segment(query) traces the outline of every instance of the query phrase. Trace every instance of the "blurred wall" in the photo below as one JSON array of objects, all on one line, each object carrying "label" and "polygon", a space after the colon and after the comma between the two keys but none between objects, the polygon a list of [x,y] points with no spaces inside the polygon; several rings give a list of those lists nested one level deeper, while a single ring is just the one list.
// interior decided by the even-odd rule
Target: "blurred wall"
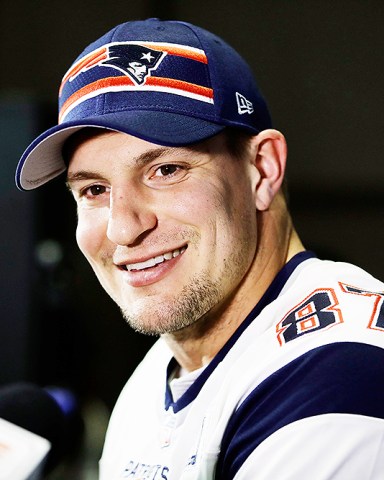
[{"label": "blurred wall", "polygon": [[[308,0],[166,1],[68,1],[46,0],[34,2],[0,0],[1,69],[0,97],[7,105],[11,100],[21,112],[37,109],[33,130],[41,130],[55,123],[57,86],[70,64],[86,45],[117,24],[127,20],[154,16],[192,21],[217,33],[239,50],[252,66],[262,90],[268,99],[275,125],[287,136],[289,147],[288,177],[292,212],[298,229],[307,247],[315,249],[322,256],[352,261],[384,279],[384,230],[382,222],[384,165],[381,146],[384,129],[383,98],[384,72],[382,51],[384,15],[384,3],[379,0]],[[123,382],[152,340],[135,335],[124,324],[117,309],[101,290],[74,243],[75,215],[72,202],[61,183],[54,182],[35,194],[20,194],[7,185],[4,195],[10,195],[3,205],[21,203],[20,214],[31,208],[36,221],[25,234],[26,245],[15,244],[14,250],[1,259],[3,271],[9,271],[9,258],[25,261],[36,246],[49,239],[55,240],[64,253],[54,269],[35,261],[32,287],[48,295],[33,295],[35,306],[24,305],[25,331],[36,331],[27,350],[38,356],[31,374],[43,382],[63,378],[99,393],[112,403]],[[21,120],[19,126],[12,126],[12,131],[20,133],[6,154],[2,145],[1,161],[7,161],[7,172],[11,169],[32,133]],[[13,274],[25,281],[22,270],[16,266]],[[7,319],[13,317],[12,309],[8,305]],[[26,98],[30,106],[24,111],[23,102]]]}]

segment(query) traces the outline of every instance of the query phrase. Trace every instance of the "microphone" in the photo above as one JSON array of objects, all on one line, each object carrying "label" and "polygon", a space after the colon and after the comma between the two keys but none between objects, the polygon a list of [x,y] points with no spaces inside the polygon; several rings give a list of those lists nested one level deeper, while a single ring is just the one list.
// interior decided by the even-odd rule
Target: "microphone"
[{"label": "microphone", "polygon": [[55,467],[67,452],[70,426],[74,417],[78,418],[78,413],[73,395],[65,389],[50,388],[44,389],[30,383],[23,382],[0,387],[0,480],[37,480],[45,473]]}]

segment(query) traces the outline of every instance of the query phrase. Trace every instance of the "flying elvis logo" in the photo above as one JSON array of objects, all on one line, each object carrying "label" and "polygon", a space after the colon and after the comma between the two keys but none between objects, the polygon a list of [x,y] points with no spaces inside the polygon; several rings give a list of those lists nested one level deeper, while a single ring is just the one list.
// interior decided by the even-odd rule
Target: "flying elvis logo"
[{"label": "flying elvis logo", "polygon": [[136,85],[142,85],[152,70],[156,69],[166,54],[165,52],[152,49],[142,45],[132,44],[112,44],[107,47],[102,49],[79,64],[80,70],[75,68],[70,78],[70,82],[79,74],[97,66],[105,66],[117,69],[126,75],[130,76],[133,81]]},{"label": "flying elvis logo", "polygon": [[[190,78],[188,82],[183,78],[177,78],[177,73],[187,70],[182,62],[195,61],[195,68],[191,72],[205,69],[208,62],[203,50],[192,47],[174,44],[151,42],[115,42],[99,48],[82,58],[73,65],[63,78],[59,93],[63,102],[60,111],[59,121],[62,122],[71,110],[86,100],[104,93],[127,91],[150,91],[171,93],[213,104],[213,91],[209,84],[203,85],[201,79],[205,77],[200,73],[196,74],[196,78]],[[99,67],[108,67],[121,73],[123,75],[109,74]],[[156,76],[159,66],[164,62],[164,69]],[[179,62],[177,68],[173,68],[173,64]],[[168,56],[170,60],[167,64],[164,61]],[[92,75],[82,76],[91,71]],[[73,81],[78,78],[78,82]]]}]

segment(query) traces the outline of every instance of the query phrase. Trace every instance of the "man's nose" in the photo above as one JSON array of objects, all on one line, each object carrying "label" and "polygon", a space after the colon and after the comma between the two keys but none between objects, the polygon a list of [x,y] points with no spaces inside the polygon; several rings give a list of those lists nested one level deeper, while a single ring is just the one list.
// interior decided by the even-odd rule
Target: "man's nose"
[{"label": "man's nose", "polygon": [[107,232],[107,236],[113,243],[124,246],[131,245],[137,242],[142,235],[156,227],[157,223],[157,218],[148,195],[144,195],[136,190],[125,188],[120,188],[111,192],[109,218]]}]

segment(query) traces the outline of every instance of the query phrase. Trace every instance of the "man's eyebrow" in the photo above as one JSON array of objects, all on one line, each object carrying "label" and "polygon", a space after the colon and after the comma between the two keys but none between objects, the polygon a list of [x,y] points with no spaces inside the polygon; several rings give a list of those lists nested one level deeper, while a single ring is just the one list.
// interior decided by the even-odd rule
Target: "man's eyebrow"
[{"label": "man's eyebrow", "polygon": [[166,155],[170,156],[174,154],[174,148],[170,147],[160,147],[155,149],[144,152],[136,157],[133,158],[132,163],[137,167],[144,167],[150,163],[157,159],[165,156]]},{"label": "man's eyebrow", "polygon": [[100,173],[92,171],[84,170],[78,170],[80,171],[72,172],[68,172],[67,178],[66,180],[66,184],[69,189],[72,189],[73,184],[86,180],[104,180],[104,178]]},{"label": "man's eyebrow", "polygon": [[[175,148],[171,147],[161,147],[148,151],[144,152],[130,160],[130,163],[136,167],[139,168],[143,167],[155,160],[161,158],[165,156],[173,157],[176,153]],[[86,180],[105,180],[104,176],[100,173],[95,171],[89,170],[80,170],[73,172],[68,172],[66,184],[71,190],[71,187],[74,183]],[[187,147],[182,148],[177,148],[179,154],[181,151],[185,153],[191,150]]]}]

